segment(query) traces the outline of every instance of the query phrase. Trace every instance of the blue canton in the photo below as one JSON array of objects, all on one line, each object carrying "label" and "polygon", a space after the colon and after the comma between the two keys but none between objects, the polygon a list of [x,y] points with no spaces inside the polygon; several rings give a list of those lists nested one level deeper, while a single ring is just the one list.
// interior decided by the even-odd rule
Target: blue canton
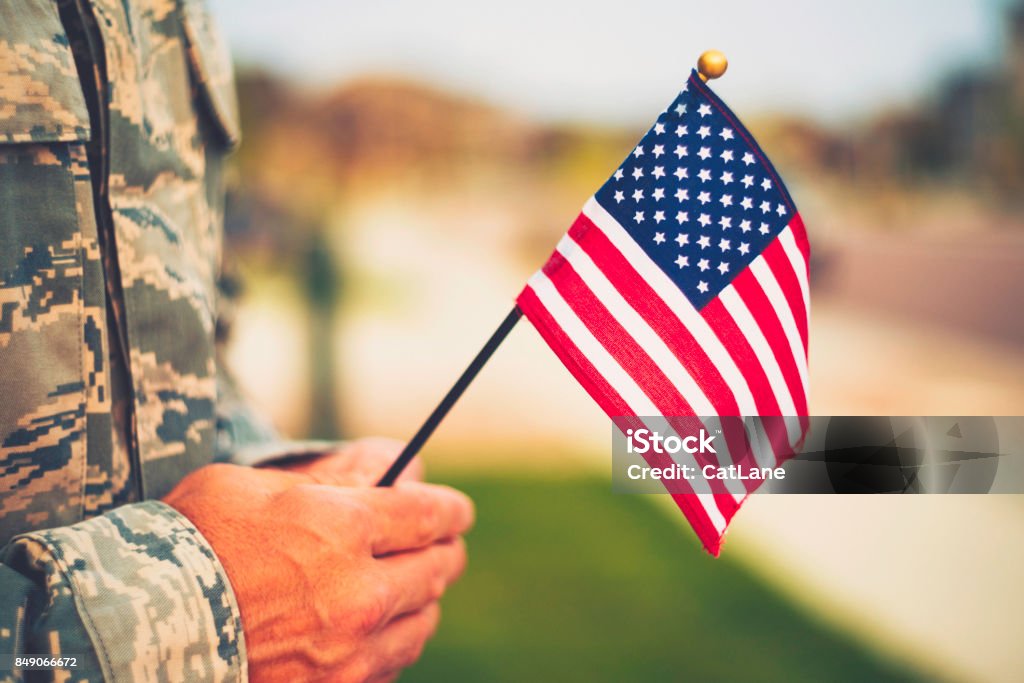
[{"label": "blue canton", "polygon": [[713,299],[771,243],[796,213],[793,202],[772,167],[751,136],[729,109],[700,81],[695,71],[679,95],[596,195],[597,201],[622,225],[649,256],[668,275],[699,311]]}]

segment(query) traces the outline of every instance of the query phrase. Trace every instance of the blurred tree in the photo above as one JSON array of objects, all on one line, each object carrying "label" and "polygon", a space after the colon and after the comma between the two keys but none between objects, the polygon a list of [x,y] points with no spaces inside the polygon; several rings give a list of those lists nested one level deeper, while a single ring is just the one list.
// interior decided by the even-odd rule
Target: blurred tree
[{"label": "blurred tree", "polygon": [[334,334],[337,310],[341,296],[342,278],[323,230],[311,230],[307,249],[303,255],[302,280],[310,311],[310,384],[312,395],[309,433],[312,437],[326,439],[338,439],[344,434],[338,417],[335,383],[337,367],[334,345]]}]

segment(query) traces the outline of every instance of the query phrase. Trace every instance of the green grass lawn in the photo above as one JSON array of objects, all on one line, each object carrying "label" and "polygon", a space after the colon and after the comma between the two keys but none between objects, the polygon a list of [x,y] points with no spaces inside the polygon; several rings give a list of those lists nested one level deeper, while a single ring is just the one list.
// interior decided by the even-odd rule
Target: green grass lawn
[{"label": "green grass lawn", "polygon": [[639,496],[612,495],[608,482],[595,478],[542,481],[487,475],[449,477],[444,480],[468,492],[478,503],[478,524],[469,539],[470,565],[465,575],[444,600],[442,626],[419,663],[404,675],[402,681],[869,681],[920,680],[914,674],[877,658],[869,651],[797,609],[730,558],[727,544],[723,559],[715,560],[701,550],[691,532]]}]

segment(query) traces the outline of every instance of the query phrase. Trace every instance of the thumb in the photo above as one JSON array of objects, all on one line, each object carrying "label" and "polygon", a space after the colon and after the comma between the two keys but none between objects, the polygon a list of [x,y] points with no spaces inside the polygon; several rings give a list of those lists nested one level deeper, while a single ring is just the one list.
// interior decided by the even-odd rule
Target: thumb
[{"label": "thumb", "polygon": [[[308,475],[321,484],[351,486],[373,486],[384,474],[400,453],[404,445],[396,440],[380,438],[369,438],[341,444],[337,450],[312,459],[306,459],[285,465],[286,469]],[[423,481],[423,462],[416,457],[403,472],[397,481]]]}]

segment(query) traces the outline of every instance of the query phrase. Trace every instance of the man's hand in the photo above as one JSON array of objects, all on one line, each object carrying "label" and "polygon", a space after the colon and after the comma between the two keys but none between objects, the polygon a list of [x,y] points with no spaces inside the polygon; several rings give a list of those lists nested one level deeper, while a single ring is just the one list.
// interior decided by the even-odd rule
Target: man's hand
[{"label": "man's hand", "polygon": [[466,565],[462,535],[473,524],[473,505],[465,495],[446,487],[408,481],[391,488],[349,487],[313,483],[319,474],[212,464],[188,475],[164,500],[191,520],[210,543],[227,572],[241,610],[252,681],[309,680],[365,681],[390,680],[400,669],[414,662],[436,627],[439,614],[438,599]]}]

